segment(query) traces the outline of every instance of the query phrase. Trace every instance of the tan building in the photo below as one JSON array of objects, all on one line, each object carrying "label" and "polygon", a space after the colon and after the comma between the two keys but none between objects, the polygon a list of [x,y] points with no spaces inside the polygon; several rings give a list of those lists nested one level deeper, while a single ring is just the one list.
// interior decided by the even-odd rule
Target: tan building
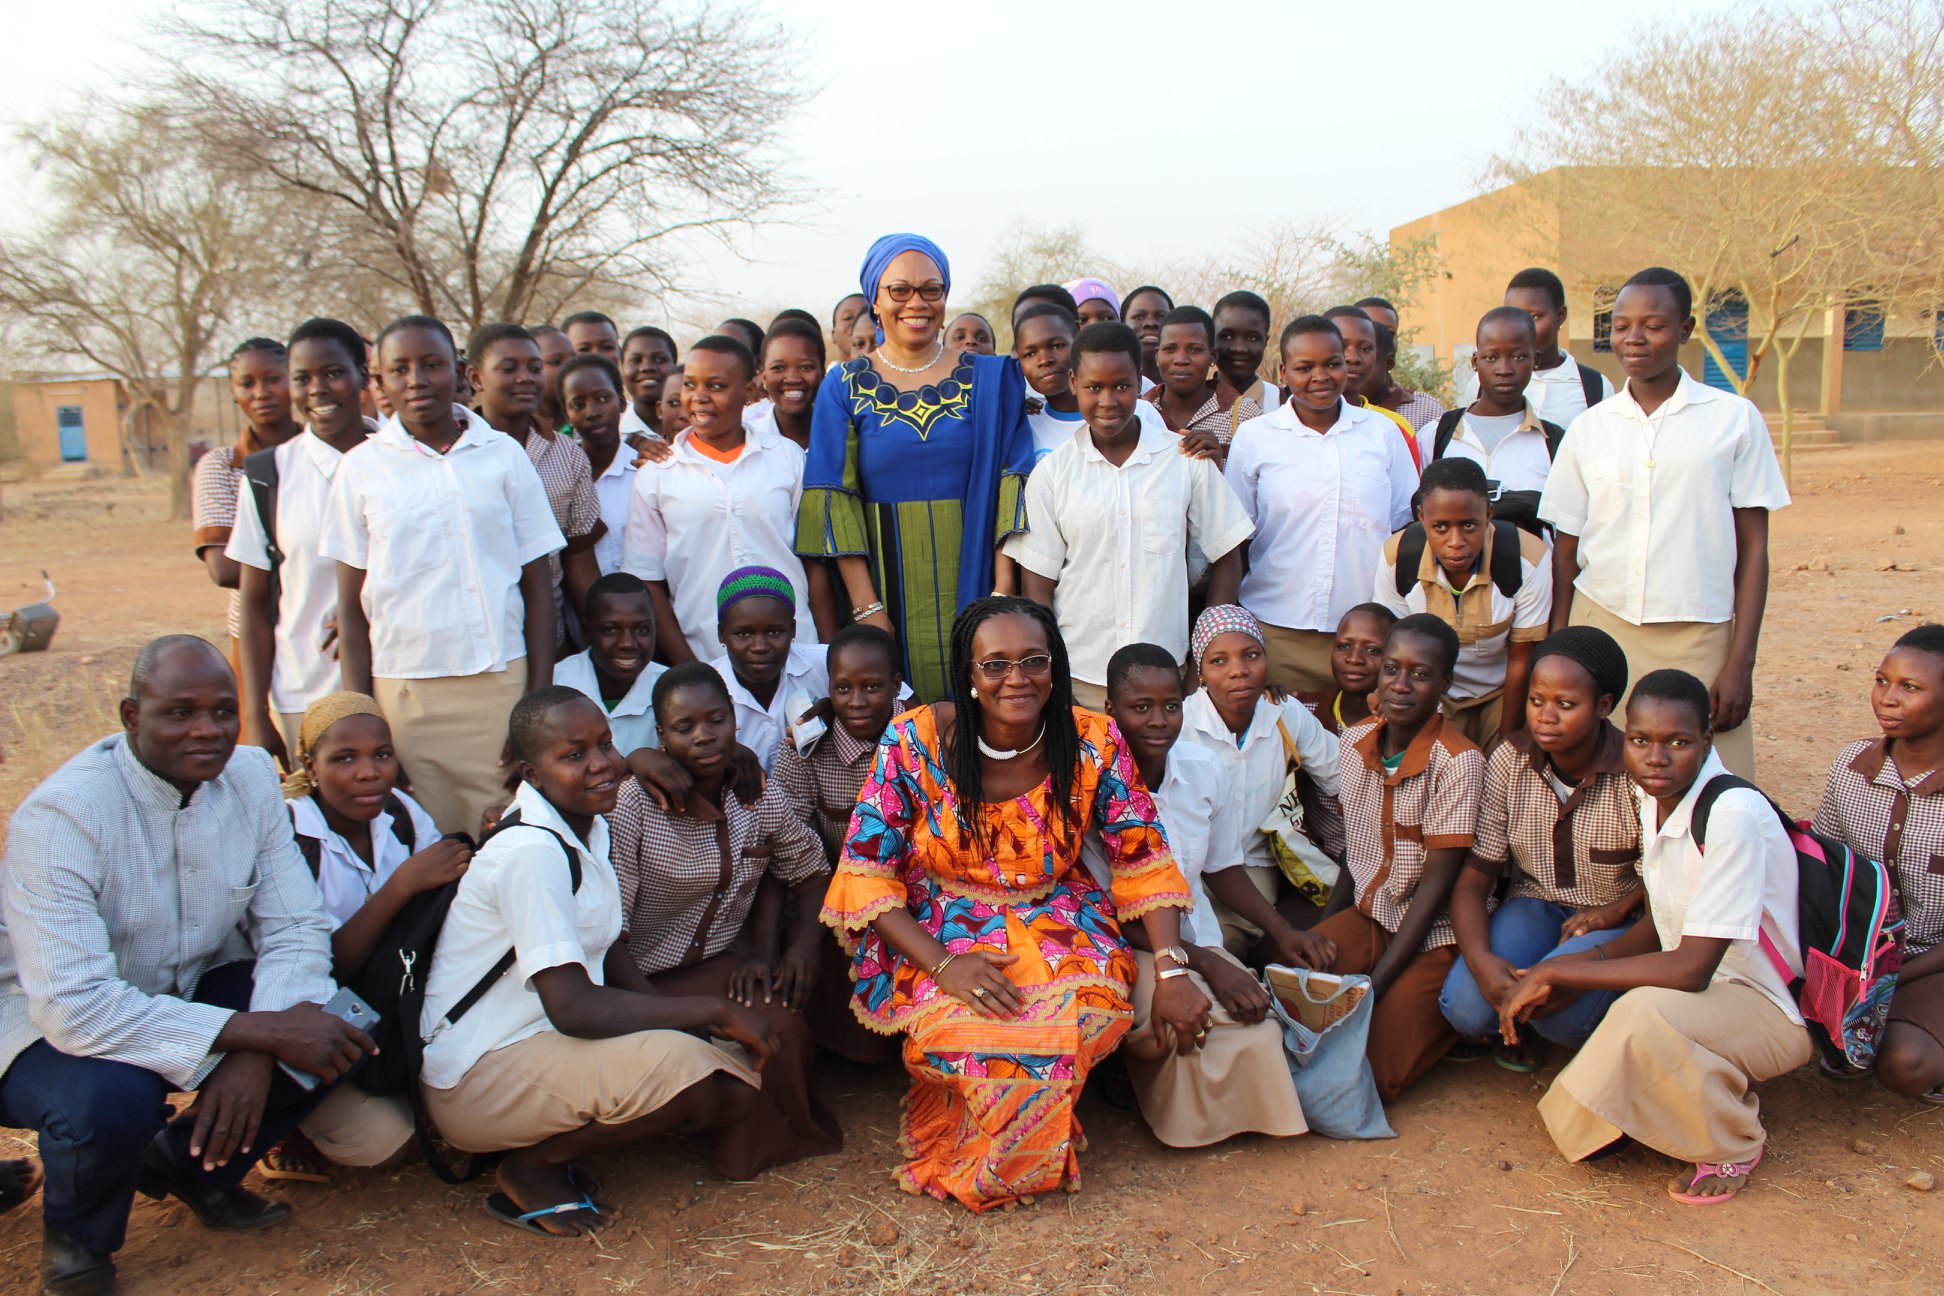
[{"label": "tan building", "polygon": [[[36,469],[78,464],[109,472],[132,472],[138,466],[130,461],[131,450],[145,456],[140,468],[161,471],[167,463],[167,436],[151,408],[134,408],[125,385],[115,375],[100,373],[66,374],[16,373],[11,383],[16,439],[21,458]],[[192,447],[231,444],[237,435],[239,416],[228,400],[225,375],[220,372],[200,385],[192,414],[189,440]]]},{"label": "tan building", "polygon": [[[1503,304],[1504,286],[1514,273],[1531,265],[1558,271],[1568,293],[1568,324],[1563,344],[1578,361],[1600,369],[1618,385],[1623,376],[1606,342],[1607,311],[1627,271],[1592,277],[1573,268],[1615,263],[1636,268],[1665,261],[1646,245],[1620,252],[1594,243],[1600,232],[1596,184],[1576,184],[1583,172],[1557,168],[1525,182],[1503,187],[1392,229],[1393,246],[1434,237],[1443,269],[1408,311],[1407,328],[1416,330],[1415,343],[1458,373],[1467,367],[1477,321],[1487,309]],[[1944,367],[1939,362],[1944,320],[1886,318],[1866,308],[1825,310],[1813,320],[1789,371],[1791,403],[1800,413],[1822,418],[1847,439],[1944,434]],[[1730,360],[1740,367],[1748,345],[1748,306],[1738,298],[1716,302],[1706,313],[1708,326]],[[1683,365],[1698,378],[1727,386],[1700,342],[1698,338],[1683,354]],[[1764,411],[1778,410],[1773,356],[1760,369],[1751,396]]]}]

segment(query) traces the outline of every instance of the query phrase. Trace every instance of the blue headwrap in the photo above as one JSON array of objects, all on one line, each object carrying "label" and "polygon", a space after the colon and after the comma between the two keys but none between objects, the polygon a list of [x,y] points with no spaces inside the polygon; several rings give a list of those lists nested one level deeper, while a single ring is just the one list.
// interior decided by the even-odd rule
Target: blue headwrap
[{"label": "blue headwrap", "polygon": [[936,263],[949,295],[951,281],[949,263],[943,251],[932,241],[922,236],[910,233],[897,233],[883,236],[876,240],[866,254],[860,272],[860,287],[867,304],[867,311],[876,327],[876,340],[880,345],[884,340],[884,332],[875,310],[875,304],[881,279],[892,261],[901,254],[910,251],[922,252]]}]

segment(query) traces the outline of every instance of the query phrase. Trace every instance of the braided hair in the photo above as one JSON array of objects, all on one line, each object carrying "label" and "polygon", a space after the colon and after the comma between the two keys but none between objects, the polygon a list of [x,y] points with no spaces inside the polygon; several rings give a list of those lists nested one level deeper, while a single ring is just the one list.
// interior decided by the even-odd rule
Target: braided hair
[{"label": "braided hair", "polygon": [[985,803],[982,762],[977,740],[982,711],[979,699],[973,695],[973,637],[980,626],[997,616],[1025,616],[1037,622],[1044,632],[1052,660],[1051,691],[1044,713],[1044,757],[1050,781],[1049,817],[1065,828],[1073,828],[1077,816],[1073,796],[1078,777],[1080,739],[1076,722],[1068,652],[1051,610],[1040,604],[1020,597],[992,596],[968,604],[954,622],[950,642],[949,684],[957,722],[945,759],[949,780],[957,798],[957,818],[982,856],[990,851],[989,833],[980,810]]}]

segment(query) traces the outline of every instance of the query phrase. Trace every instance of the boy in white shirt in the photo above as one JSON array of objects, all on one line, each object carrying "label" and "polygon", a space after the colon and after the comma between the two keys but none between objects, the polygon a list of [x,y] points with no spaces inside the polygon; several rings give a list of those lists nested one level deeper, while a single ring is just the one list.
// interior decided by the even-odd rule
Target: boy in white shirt
[{"label": "boy in white shirt", "polygon": [[[680,380],[688,425],[662,461],[645,463],[638,471],[630,510],[623,567],[650,584],[663,648],[671,664],[713,657],[716,651],[716,595],[725,577],[739,568],[758,565],[782,572],[792,588],[794,605],[809,605],[806,573],[794,546],[805,459],[802,449],[773,431],[750,431],[744,424],[745,402],[756,373],[756,359],[734,338],[710,336],[692,346]],[[815,644],[827,618],[832,634],[836,630],[835,609],[811,608],[813,616],[796,634],[806,644]]]},{"label": "boy in white shirt", "polygon": [[575,689],[601,705],[607,715],[617,751],[624,757],[639,749],[659,747],[651,696],[656,682],[669,668],[652,660],[657,634],[653,605],[646,584],[628,572],[614,572],[599,579],[589,590],[584,628],[590,647],[561,661],[555,669],[555,682]]},{"label": "boy in white shirt", "polygon": [[1541,531],[1536,511],[1555,454],[1564,437],[1564,426],[1539,417],[1528,396],[1536,341],[1531,316],[1513,307],[1498,307],[1484,313],[1475,332],[1476,349],[1469,360],[1477,396],[1419,427],[1418,439],[1427,463],[1448,457],[1466,457],[1478,461],[1494,486],[1495,514],[1530,530]]},{"label": "boy in white shirt", "polygon": [[[243,461],[244,484],[224,554],[239,567],[240,675],[246,730],[253,743],[270,751],[286,769],[292,767],[302,714],[310,704],[339,688],[339,668],[326,644],[337,615],[337,567],[318,551],[332,483],[345,454],[363,444],[371,430],[361,414],[361,396],[369,378],[363,337],[346,323],[322,318],[306,321],[291,335],[288,352],[292,409],[308,430],[276,446],[253,453]],[[259,500],[271,505],[274,516],[261,516]]]},{"label": "boy in white shirt", "polygon": [[[1137,975],[1131,994],[1135,1024],[1121,1047],[1145,1117],[1157,1138],[1169,1146],[1198,1148],[1248,1131],[1287,1137],[1307,1130],[1283,1049],[1280,1025],[1268,1016],[1269,997],[1262,984],[1222,947],[1222,926],[1203,888],[1203,871],[1241,863],[1245,828],[1221,762],[1202,747],[1180,742],[1184,701],[1177,653],[1154,643],[1136,643],[1119,649],[1109,661],[1107,714],[1116,722],[1154,801],[1176,862],[1188,884],[1195,905],[1181,927],[1189,974],[1210,1001],[1210,1029],[1196,1051],[1184,1055],[1158,1042],[1148,1024],[1156,971],[1153,952],[1138,947],[1144,938],[1134,932]],[[1105,858],[1092,833],[1082,848],[1096,874],[1105,871]]]},{"label": "boy in white shirt", "polygon": [[[1568,312],[1564,285],[1555,272],[1535,266],[1518,272],[1509,281],[1502,304],[1525,312],[1533,322],[1535,333],[1534,371],[1525,392],[1536,416],[1566,429],[1577,416],[1615,393],[1610,380],[1598,370],[1578,362],[1560,343],[1565,334]],[[1479,374],[1468,369],[1459,379],[1460,404],[1468,402],[1478,394]]]},{"label": "boy in white shirt", "polygon": [[1400,617],[1426,611],[1455,630],[1462,648],[1443,705],[1447,720],[1483,751],[1524,726],[1524,693],[1533,646],[1548,633],[1552,593],[1547,548],[1543,540],[1493,516],[1483,469],[1470,457],[1435,460],[1422,475],[1420,518],[1385,542],[1372,599]]},{"label": "boy in white shirt", "polygon": [[1240,549],[1254,529],[1214,460],[1182,454],[1180,437],[1148,426],[1137,415],[1139,400],[1140,344],[1132,328],[1108,321],[1083,328],[1070,353],[1070,383],[1086,426],[1043,459],[1027,481],[1025,506],[1033,528],[1008,540],[1004,551],[1019,564],[1023,595],[1053,609],[1070,652],[1075,702],[1097,712],[1106,706],[1107,663],[1116,649],[1130,642],[1157,642],[1182,659],[1188,647],[1189,552],[1191,545],[1209,558],[1209,598],[1215,603],[1232,603],[1241,579]]},{"label": "boy in white shirt", "polygon": [[566,544],[527,450],[454,401],[458,366],[450,331],[430,316],[407,316],[390,324],[377,339],[379,378],[395,413],[356,454],[345,457],[333,484],[319,551],[338,563],[339,654],[343,686],[378,699],[420,802],[444,831],[477,831],[487,810],[504,799],[506,718],[521,695],[551,681],[557,638],[550,556]]},{"label": "boy in white shirt", "polygon": [[1693,381],[1679,366],[1679,351],[1695,327],[1690,286],[1678,273],[1656,266],[1635,274],[1620,291],[1612,312],[1614,345],[1628,376],[1626,390],[1575,420],[1558,452],[1539,507],[1540,518],[1554,527],[1552,626],[1591,623],[1616,638],[1638,675],[1662,668],[1683,669],[1709,682],[1716,751],[1729,770],[1752,778],[1755,762],[1751,711],[1755,657],[1767,594],[1769,513],[1791,502],[1765,422],[1752,401]]},{"label": "boy in white shirt", "polygon": [[1626,933],[1588,955],[1546,960],[1525,971],[1500,1008],[1504,1040],[1516,1044],[1518,1027],[1559,990],[1624,991],[1574,1060],[1560,1074],[1538,1108],[1556,1144],[1570,1161],[1584,1160],[1629,1138],[1694,1166],[1668,1184],[1669,1195],[1686,1205],[1726,1202],[1743,1188],[1762,1156],[1766,1136],[1751,1086],[1807,1063],[1814,1049],[1788,982],[1801,974],[1796,857],[1779,812],[1758,790],[1737,787],[1717,794],[1703,828],[1695,812],[1709,782],[1727,771],[1711,749],[1709,689],[1687,672],[1659,669],[1636,682],[1626,714],[1624,758],[1639,795],[1646,915]]},{"label": "boy in white shirt", "polygon": [[[522,783],[498,830],[473,859],[448,912],[426,989],[421,1025],[425,1038],[421,1088],[427,1109],[445,1140],[465,1152],[508,1152],[496,1169],[497,1191],[487,1199],[487,1212],[508,1225],[552,1236],[592,1235],[611,1224],[610,1206],[573,1163],[589,1155],[675,1130],[716,1129],[739,1122],[753,1109],[761,1082],[754,1067],[776,1052],[776,1035],[759,1016],[724,997],[655,995],[627,956],[618,881],[610,863],[607,821],[626,773],[598,707],[571,689],[549,685],[521,699],[509,722]],[[705,1036],[743,1045],[748,1054],[713,1046]],[[464,1010],[458,1005],[481,985],[486,989]]]},{"label": "boy in white shirt", "polygon": [[779,748],[813,704],[828,695],[826,653],[797,642],[796,602],[791,582],[778,570],[762,567],[745,567],[730,573],[718,588],[717,633],[722,654],[710,662],[727,686],[736,715],[738,740],[756,754],[766,775],[773,769]]}]

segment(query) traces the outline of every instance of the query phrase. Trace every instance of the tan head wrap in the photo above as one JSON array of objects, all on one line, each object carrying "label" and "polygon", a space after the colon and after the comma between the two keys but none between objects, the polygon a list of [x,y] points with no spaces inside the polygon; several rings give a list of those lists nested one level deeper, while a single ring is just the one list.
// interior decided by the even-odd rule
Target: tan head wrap
[{"label": "tan head wrap", "polygon": [[340,720],[354,715],[372,715],[383,719],[383,714],[374,698],[362,693],[341,690],[321,698],[306,709],[300,728],[299,750],[292,755],[297,767],[283,782],[282,790],[287,799],[307,796],[315,790],[315,782],[301,763],[304,758],[312,755],[318,743],[327,731]]}]

